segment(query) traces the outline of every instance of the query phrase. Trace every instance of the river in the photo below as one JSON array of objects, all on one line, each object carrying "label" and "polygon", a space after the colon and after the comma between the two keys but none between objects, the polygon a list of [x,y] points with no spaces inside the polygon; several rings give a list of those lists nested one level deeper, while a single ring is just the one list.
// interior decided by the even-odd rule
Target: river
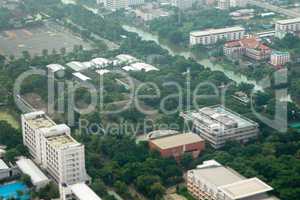
[{"label": "river", "polygon": [[253,84],[254,86],[254,90],[259,91],[257,90],[263,91],[263,88],[256,81],[250,80],[245,76],[240,74],[237,74],[232,71],[226,69],[222,66],[221,65],[212,63],[209,59],[205,59],[199,60],[201,59],[196,59],[194,55],[189,51],[185,51],[175,50],[169,46],[160,42],[158,36],[138,28],[126,25],[123,25],[123,27],[126,31],[131,32],[137,33],[143,40],[148,41],[153,41],[159,45],[164,49],[168,51],[171,55],[178,55],[182,56],[186,58],[192,58],[196,60],[197,62],[205,67],[210,69],[213,71],[221,71],[229,78],[239,84],[240,83],[244,82],[245,83]]}]

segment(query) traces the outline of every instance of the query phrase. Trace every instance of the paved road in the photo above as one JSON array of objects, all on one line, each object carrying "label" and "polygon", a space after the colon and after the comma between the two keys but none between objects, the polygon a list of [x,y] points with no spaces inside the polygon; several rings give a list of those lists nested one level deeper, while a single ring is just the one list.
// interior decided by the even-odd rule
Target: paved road
[{"label": "paved road", "polygon": [[265,2],[261,0],[248,0],[248,4],[254,5],[262,8],[267,9],[271,11],[285,15],[292,18],[300,17],[300,13],[297,13],[297,12],[282,8],[278,6],[273,5],[269,3]]}]

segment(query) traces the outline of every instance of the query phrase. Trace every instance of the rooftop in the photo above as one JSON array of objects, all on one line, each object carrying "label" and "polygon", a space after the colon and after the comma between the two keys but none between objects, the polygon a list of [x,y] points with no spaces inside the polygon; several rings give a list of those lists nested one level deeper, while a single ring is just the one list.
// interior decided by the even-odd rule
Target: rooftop
[{"label": "rooftop", "polygon": [[274,189],[262,181],[257,178],[250,178],[252,179],[241,180],[241,181],[219,187],[219,189],[232,199],[239,199],[248,197],[253,196],[259,194],[265,193]]},{"label": "rooftop", "polygon": [[257,123],[234,112],[220,105],[215,105],[217,106],[205,107],[195,111],[193,111],[186,113],[187,116],[194,121],[206,126],[212,129],[217,129],[215,128],[227,130],[228,129],[238,128],[242,128],[255,125],[256,126],[258,126]]},{"label": "rooftop", "polygon": [[46,66],[48,67],[47,68],[51,70],[52,72],[56,72],[62,70],[63,70],[66,68],[59,64],[50,64]]},{"label": "rooftop", "polygon": [[152,140],[150,141],[157,146],[162,149],[166,149],[179,146],[205,141],[198,135],[193,133],[183,133],[181,134],[171,135],[164,137]]},{"label": "rooftop", "polygon": [[79,143],[70,136],[65,134],[57,136],[49,137],[47,139],[50,145],[54,147],[55,148],[59,148],[68,147],[74,145],[79,145]]},{"label": "rooftop", "polygon": [[45,113],[46,112],[40,111],[36,111],[38,112],[27,113],[29,114],[24,114],[23,117],[25,118],[29,125],[36,129],[44,128],[48,128],[56,125],[55,122],[50,119]]},{"label": "rooftop", "polygon": [[70,62],[66,64],[66,65],[72,69],[72,70],[77,71],[75,72],[82,71],[88,69],[88,66],[87,65],[80,62],[74,61],[72,62]]},{"label": "rooftop", "polygon": [[195,177],[199,179],[203,179],[207,182],[217,187],[234,183],[246,179],[233,170],[229,168],[225,167],[221,165],[215,161],[214,162],[210,161],[206,161],[201,165],[197,166],[197,169],[191,170],[191,171]]},{"label": "rooftop", "polygon": [[85,183],[76,183],[78,184],[71,185],[70,188],[73,194],[80,200],[101,200],[101,198],[95,194],[95,192],[90,189]]},{"label": "rooftop", "polygon": [[228,199],[236,200],[241,199],[248,199],[250,196],[249,200],[271,200],[277,198],[270,197],[265,193],[274,189],[259,179],[257,178],[253,178],[247,179],[236,172],[230,168],[222,166],[221,164],[214,160],[210,160],[208,161],[204,161],[202,165],[197,166],[197,168],[188,172],[190,174],[197,180],[205,181],[205,183],[212,186],[219,191],[225,194]]},{"label": "rooftop", "polygon": [[300,23],[300,18],[295,18],[291,19],[281,20],[277,21],[278,24],[287,24],[296,23]]},{"label": "rooftop", "polygon": [[77,73],[73,73],[73,77],[74,76],[81,80],[81,81],[85,81],[90,80],[90,78],[79,72],[75,72]]},{"label": "rooftop", "polygon": [[189,34],[192,36],[198,37],[201,36],[217,34],[220,34],[228,32],[244,31],[246,30],[242,27],[238,26],[234,27],[231,27],[219,29],[209,29],[202,31],[194,31]]},{"label": "rooftop", "polygon": [[0,170],[5,170],[10,168],[6,165],[6,164],[1,158],[0,161]]},{"label": "rooftop", "polygon": [[16,163],[17,165],[23,173],[29,175],[33,184],[36,185],[42,182],[48,182],[49,180],[39,168],[29,159],[25,158],[20,158]]}]

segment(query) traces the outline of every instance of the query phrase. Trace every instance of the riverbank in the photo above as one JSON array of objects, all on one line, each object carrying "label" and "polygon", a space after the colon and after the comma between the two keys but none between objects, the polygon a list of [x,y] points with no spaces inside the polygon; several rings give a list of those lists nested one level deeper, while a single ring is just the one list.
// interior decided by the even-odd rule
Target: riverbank
[{"label": "riverbank", "polygon": [[164,49],[168,51],[170,55],[175,56],[177,55],[185,57],[187,59],[191,58],[195,60],[206,68],[212,69],[210,70],[215,71],[220,71],[224,73],[227,77],[234,81],[238,84],[242,83],[242,82],[254,85],[254,90],[257,91],[263,91],[263,87],[256,82],[256,81],[248,79],[247,77],[241,74],[238,74],[228,69],[220,64],[211,62],[208,58],[200,59],[197,58],[191,51],[187,50],[181,50],[172,48],[171,46],[161,41],[158,36],[133,26],[123,25],[122,28],[129,32],[133,32],[139,35],[143,40],[148,41],[153,41]]}]

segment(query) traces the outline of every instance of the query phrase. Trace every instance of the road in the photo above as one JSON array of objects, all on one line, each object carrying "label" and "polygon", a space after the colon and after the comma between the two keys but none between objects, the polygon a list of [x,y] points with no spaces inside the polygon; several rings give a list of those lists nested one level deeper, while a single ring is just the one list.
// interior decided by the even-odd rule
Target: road
[{"label": "road", "polygon": [[271,11],[285,15],[289,17],[294,18],[300,17],[300,13],[297,13],[297,12],[282,8],[278,6],[276,6],[266,2],[258,0],[248,0],[248,4],[257,6],[258,7],[259,7],[270,10]]}]

